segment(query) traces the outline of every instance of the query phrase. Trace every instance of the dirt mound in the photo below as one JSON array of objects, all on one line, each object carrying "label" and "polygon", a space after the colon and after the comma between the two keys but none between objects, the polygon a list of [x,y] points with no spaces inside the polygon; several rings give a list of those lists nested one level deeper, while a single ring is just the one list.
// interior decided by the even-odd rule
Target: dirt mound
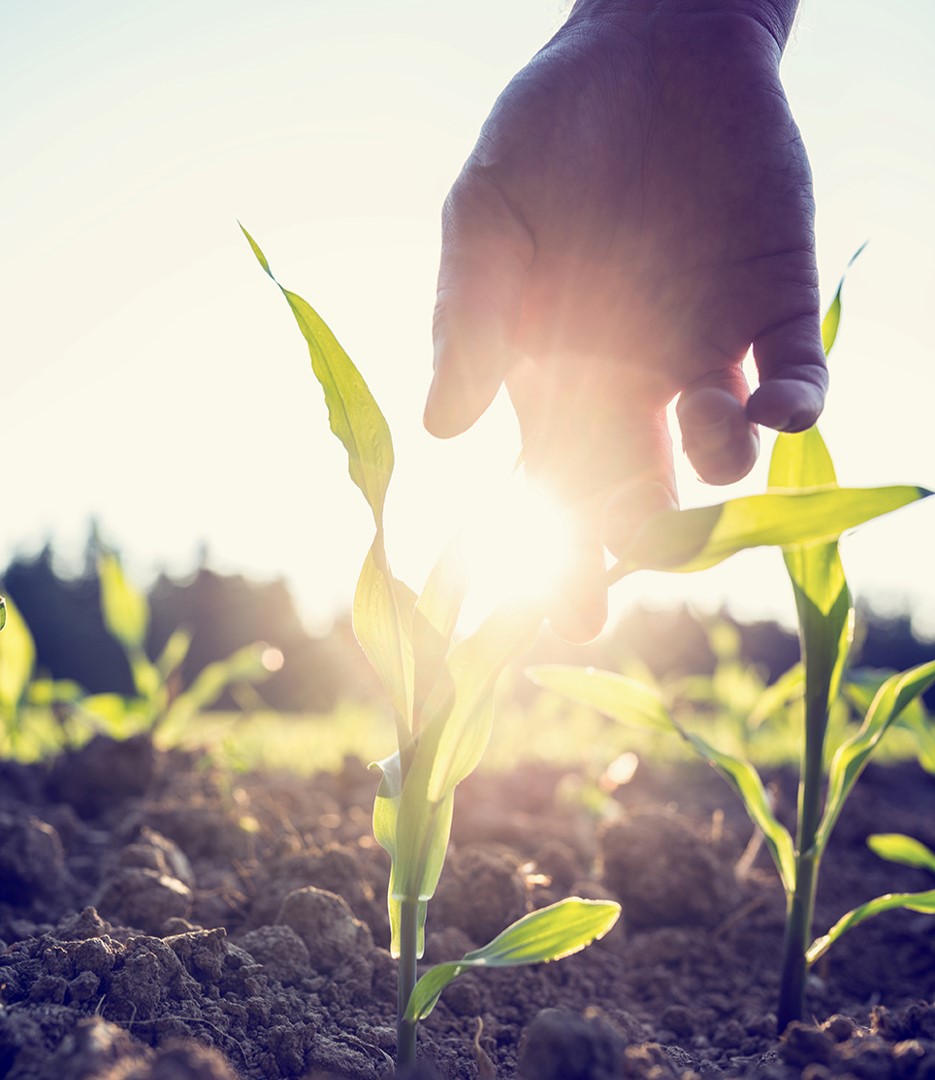
[{"label": "dirt mound", "polygon": [[[156,753],[147,743],[98,740],[43,767],[0,762],[0,1076],[18,1080],[271,1080],[282,1078],[381,1080],[391,1076],[395,1041],[395,966],[389,955],[385,893],[389,863],[369,832],[375,777],[354,759],[336,776],[221,775],[191,755]],[[571,893],[619,898],[625,915],[605,940],[569,960],[537,968],[464,974],[420,1029],[420,1075],[428,1077],[612,1080],[616,1078],[790,1077],[935,1078],[935,919],[907,913],[889,913],[853,931],[821,962],[809,982],[808,1008],[816,1023],[795,1025],[777,1040],[773,1013],[783,916],[782,890],[763,852],[740,882],[733,873],[753,831],[727,786],[705,768],[654,769],[644,763],[597,815],[592,799],[569,803],[562,771],[528,766],[508,776],[475,775],[459,790],[452,851],[428,919],[427,960],[451,959],[476,946],[517,916]],[[929,888],[925,873],[882,863],[864,847],[870,831],[906,831],[932,845],[933,779],[912,765],[868,769],[843,817],[824,868],[815,927],[825,928],[854,903],[886,891]],[[781,814],[794,804],[794,779],[774,776]]]}]

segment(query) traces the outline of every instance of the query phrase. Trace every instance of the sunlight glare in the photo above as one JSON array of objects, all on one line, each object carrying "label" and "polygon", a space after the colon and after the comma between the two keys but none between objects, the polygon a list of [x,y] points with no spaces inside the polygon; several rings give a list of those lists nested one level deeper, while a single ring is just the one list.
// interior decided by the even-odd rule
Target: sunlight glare
[{"label": "sunlight glare", "polygon": [[522,474],[517,473],[493,489],[489,489],[473,508],[460,543],[470,609],[488,614],[500,605],[527,601],[545,601],[567,573],[572,555],[572,527],[569,513],[550,492],[529,482]]}]

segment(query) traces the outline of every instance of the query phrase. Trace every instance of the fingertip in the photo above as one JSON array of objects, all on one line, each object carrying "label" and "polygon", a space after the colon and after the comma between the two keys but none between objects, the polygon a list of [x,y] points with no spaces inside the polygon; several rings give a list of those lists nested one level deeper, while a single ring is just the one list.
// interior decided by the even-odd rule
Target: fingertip
[{"label": "fingertip", "polygon": [[753,352],[760,375],[760,385],[747,402],[747,417],[751,421],[782,432],[796,432],[804,430],[816,422],[822,411],[828,386],[828,369],[822,345],[819,319],[816,311],[789,321],[762,335],[754,341]]},{"label": "fingertip", "polygon": [[[511,364],[510,350],[490,341],[484,347],[478,342],[452,344],[450,335],[436,332],[434,374],[427,396],[423,416],[423,423],[429,432],[439,438],[450,438],[462,433],[473,425],[488,408],[496,396],[506,370]],[[479,350],[483,354],[484,362],[471,362]]]},{"label": "fingertip", "polygon": [[785,377],[773,379],[764,383],[754,392],[747,405],[747,417],[751,421],[781,432],[800,432],[812,426],[818,419],[823,409],[825,397],[824,387],[818,386],[813,382],[794,378]]},{"label": "fingertip", "polygon": [[715,386],[706,386],[683,393],[678,403],[677,412],[683,438],[683,448],[701,480],[710,484],[722,485],[732,483],[747,475],[755,463],[759,452],[759,435],[737,394]]}]

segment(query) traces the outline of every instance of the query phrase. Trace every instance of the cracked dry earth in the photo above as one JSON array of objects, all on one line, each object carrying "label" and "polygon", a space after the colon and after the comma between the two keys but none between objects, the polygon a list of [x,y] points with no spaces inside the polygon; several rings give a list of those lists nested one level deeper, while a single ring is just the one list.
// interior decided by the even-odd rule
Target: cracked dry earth
[{"label": "cracked dry earth", "polygon": [[[395,983],[384,900],[389,861],[369,834],[375,776],[353,759],[338,773],[312,777],[223,774],[192,754],[156,752],[145,737],[120,743],[102,737],[43,766],[0,762],[0,1076],[18,1080],[383,1080],[393,1076]],[[808,1021],[777,1038],[774,1010],[783,910],[780,886],[762,850],[739,882],[733,870],[750,842],[752,829],[730,790],[705,767],[655,767],[642,762],[631,782],[617,789],[600,820],[566,797],[576,780],[553,768],[527,766],[507,776],[475,775],[460,788],[450,856],[429,916],[426,960],[450,959],[484,942],[523,912],[572,893],[621,899],[625,916],[606,939],[575,957],[545,967],[463,974],[420,1030],[419,1077],[546,1080],[685,1079],[695,1076],[935,1080],[935,918],[907,913],[888,913],[853,931],[825,958],[809,982]],[[934,778],[909,764],[868,769],[841,820],[823,871],[815,926],[821,931],[853,904],[885,891],[931,888],[926,873],[882,863],[864,847],[871,831],[903,831],[935,845]],[[794,801],[794,777],[775,775],[779,814],[787,819]]]}]

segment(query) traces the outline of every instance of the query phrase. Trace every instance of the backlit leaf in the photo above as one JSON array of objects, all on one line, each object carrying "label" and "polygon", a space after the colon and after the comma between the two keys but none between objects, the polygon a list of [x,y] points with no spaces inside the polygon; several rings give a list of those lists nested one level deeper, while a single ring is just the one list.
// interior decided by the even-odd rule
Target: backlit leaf
[{"label": "backlit leaf", "polygon": [[916,839],[902,834],[873,834],[866,839],[868,845],[874,853],[885,860],[935,873],[935,852]]},{"label": "backlit leaf", "polygon": [[[398,751],[389,757],[369,767],[381,769],[382,777],[374,803],[373,820],[374,836],[391,858],[391,866],[387,897],[391,934],[391,954],[397,959],[400,953],[401,901],[411,896],[414,887],[418,895],[419,882],[425,882],[428,895],[417,898],[417,957],[424,952],[424,929],[428,900],[435,890],[443,865],[449,839],[453,806],[453,795],[439,805],[422,804],[418,809],[418,821],[401,826],[403,781],[401,757]],[[424,845],[415,853],[400,853],[400,838],[403,833],[418,836]]]},{"label": "backlit leaf", "polygon": [[761,829],[786,889],[790,890],[795,879],[794,849],[791,836],[775,817],[758,773],[748,761],[719,751],[698,736],[686,731],[675,719],[655,692],[635,681],[610,672],[559,665],[545,665],[529,669],[527,673],[533,681],[578,703],[588,706],[621,723],[677,733],[703,758],[716,768],[739,795],[752,821]]},{"label": "backlit leaf", "polygon": [[188,630],[180,628],[172,632],[162,650],[156,662],[156,667],[162,680],[166,680],[181,667],[187,657],[191,643],[191,634]]},{"label": "backlit leaf", "polygon": [[531,644],[542,619],[541,611],[523,607],[498,611],[488,618],[474,634],[453,648],[444,665],[447,678],[437,681],[423,709],[422,725],[404,781],[397,826],[398,869],[394,886],[400,898],[427,900],[433,895],[444,860],[455,788],[477,766],[489,740],[493,717],[493,696],[496,682],[503,669],[517,653]]},{"label": "backlit leaf", "polygon": [[838,748],[832,760],[829,772],[828,789],[824,812],[819,832],[819,844],[823,849],[828,840],[848,795],[889,727],[911,701],[935,683],[935,661],[931,661],[892,676],[879,689],[860,729]]},{"label": "backlit leaf", "polygon": [[796,877],[794,844],[790,833],[776,818],[759,774],[753,765],[746,759],[719,751],[706,741],[693,733],[683,732],[683,736],[690,745],[719,772],[740,797],[751,821],[760,829],[778,871],[786,893],[791,894],[794,889]]},{"label": "backlit leaf", "polygon": [[416,603],[413,618],[412,640],[415,665],[414,711],[416,729],[420,728],[423,707],[434,687],[442,680],[447,694],[453,694],[454,688],[445,665],[465,593],[465,581],[462,564],[455,546],[450,546],[434,566]]},{"label": "backlit leaf", "polygon": [[254,643],[237,650],[227,658],[208,664],[195,678],[189,688],[179,695],[172,703],[162,722],[165,729],[183,727],[196,715],[216,702],[228,688],[238,683],[256,684],[268,678],[272,673],[265,663],[264,654],[267,646],[263,643]]},{"label": "backlit leaf", "polygon": [[98,561],[101,606],[105,625],[110,634],[114,637],[129,651],[142,648],[149,621],[149,606],[144,594],[133,586],[124,574],[119,560],[114,554],[105,554]]},{"label": "backlit leaf", "polygon": [[834,345],[840,324],[842,308],[842,292],[847,270],[851,267],[866,246],[866,242],[861,245],[848,262],[845,273],[840,280],[831,304],[822,322],[821,330],[823,349],[827,357]]},{"label": "backlit leaf", "polygon": [[402,745],[409,742],[413,707],[413,664],[412,621],[416,598],[410,589],[393,577],[386,562],[379,533],[367,555],[358,580],[353,607],[353,624],[355,635],[386,690],[396,714],[397,731]]},{"label": "backlit leaf", "polygon": [[900,909],[929,914],[935,914],[935,889],[922,892],[889,894],[878,897],[851,910],[839,920],[826,934],[816,939],[809,948],[806,954],[806,960],[809,965],[814,964],[846,932],[863,921],[887,911]]},{"label": "backlit leaf", "polygon": [[369,768],[381,770],[381,781],[375,797],[372,820],[374,837],[391,858],[390,880],[387,895],[391,937],[391,955],[398,959],[400,952],[400,902],[395,898],[394,881],[396,865],[398,811],[402,788],[402,779],[400,755],[398,751],[380,762],[371,763]]},{"label": "backlit leaf", "polygon": [[[823,758],[830,702],[835,699],[853,634],[853,609],[836,538],[825,543],[795,544],[783,548],[783,557],[793,587],[805,673],[805,715],[807,752]],[[816,426],[802,433],[777,435],[769,470],[769,492],[794,490],[828,491],[839,490],[830,454]]]},{"label": "backlit leaf", "polygon": [[309,349],[313,371],[324,391],[331,429],[347,450],[350,477],[363,493],[373,513],[378,530],[382,528],[383,506],[394,463],[394,454],[389,428],[366,383],[325,322],[305,300],[281,286],[272,273],[266,257],[246,229],[240,226],[261,266],[280,289],[288,303]]},{"label": "backlit leaf", "polygon": [[767,545],[786,546],[834,540],[846,530],[932,494],[928,489],[912,486],[894,486],[865,489],[837,488],[799,493],[773,493],[743,497],[714,506],[678,511],[665,511],[650,518],[637,533],[619,561],[608,571],[608,583],[636,570],[647,569],[687,572],[709,568],[743,549]]},{"label": "backlit leaf", "polygon": [[0,641],[0,710],[15,711],[27,688],[35,661],[35,648],[32,636],[25,621],[13,601],[7,597],[5,609],[6,613],[6,622]]},{"label": "backlit leaf", "polygon": [[606,934],[619,918],[620,906],[614,902],[588,900],[572,897],[534,912],[518,920],[482,948],[467,953],[461,960],[435,965],[419,979],[411,994],[405,1017],[414,1023],[425,1018],[432,1012],[444,988],[461,973],[472,968],[520,966],[558,960],[580,951]]},{"label": "backlit leaf", "polygon": [[453,648],[445,663],[454,695],[446,693],[447,686],[440,687],[426,703],[416,762],[427,778],[426,795],[431,802],[442,799],[476,767],[485,749],[489,735],[489,719],[485,722],[497,681],[507,664],[532,645],[545,613],[535,605],[521,605],[503,608],[488,617],[474,633]]},{"label": "backlit leaf", "polygon": [[569,665],[540,665],[525,669],[525,674],[536,684],[577,703],[591,708],[625,725],[661,731],[678,733],[678,729],[660,695],[638,681],[612,672]]}]

